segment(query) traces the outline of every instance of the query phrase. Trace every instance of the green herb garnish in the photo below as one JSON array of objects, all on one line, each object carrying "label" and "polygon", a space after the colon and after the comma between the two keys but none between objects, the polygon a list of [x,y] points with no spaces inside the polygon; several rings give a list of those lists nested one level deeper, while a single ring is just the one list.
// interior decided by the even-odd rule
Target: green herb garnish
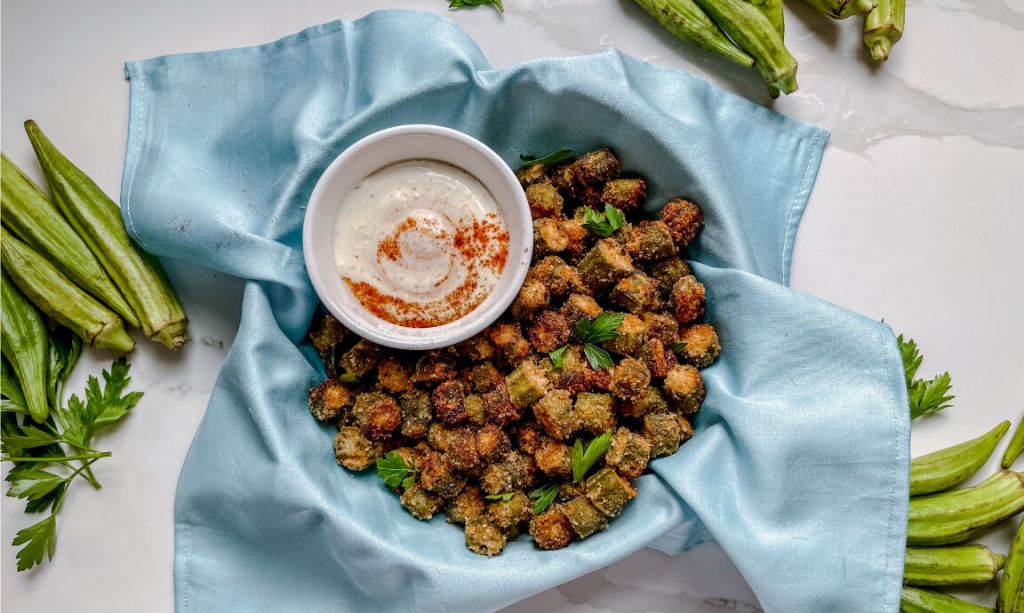
[{"label": "green herb garnish", "polygon": [[505,492],[505,493],[486,495],[484,499],[495,501],[510,501],[516,492]]},{"label": "green herb garnish", "polygon": [[949,373],[945,372],[930,379],[916,379],[916,374],[923,360],[916,343],[913,339],[905,339],[901,334],[897,339],[904,368],[907,387],[911,419],[931,415],[951,406],[950,401],[956,397],[949,393],[951,386],[951,378]]},{"label": "green herb garnish", "polygon": [[607,432],[592,439],[584,448],[580,439],[576,440],[571,451],[573,483],[578,483],[584,478],[589,470],[606,452],[610,445],[611,433]]},{"label": "green herb garnish", "polygon": [[474,7],[488,5],[492,5],[496,7],[499,12],[504,12],[502,0],[449,0],[449,9],[471,8]]},{"label": "green herb garnish", "polygon": [[339,382],[349,384],[353,384],[358,382],[358,378],[353,374],[349,372],[345,372],[340,374],[337,378]]},{"label": "green herb garnish", "polygon": [[554,368],[559,369],[563,368],[563,362],[565,353],[568,348],[568,344],[548,353],[554,367]]},{"label": "green herb garnish", "polygon": [[623,226],[625,219],[623,213],[615,207],[609,204],[605,204],[604,213],[600,213],[589,207],[584,207],[584,220],[583,227],[598,235],[605,238],[609,237],[617,231]]},{"label": "green herb garnish", "polygon": [[671,347],[672,351],[676,353],[684,353],[687,346],[685,342],[674,342]]},{"label": "green herb garnish", "polygon": [[548,508],[554,501],[559,491],[559,484],[549,484],[540,487],[530,492],[529,496],[533,501],[533,514],[538,515]]},{"label": "green herb garnish", "polygon": [[520,154],[520,159],[523,164],[533,164],[550,165],[559,163],[572,158],[572,150],[568,148],[561,148],[540,157]]},{"label": "green herb garnish", "polygon": [[385,484],[389,487],[396,488],[400,486],[407,489],[412,487],[415,483],[415,478],[418,471],[413,467],[407,466],[404,459],[396,451],[391,451],[376,460],[376,468],[378,476],[384,480]]},{"label": "green herb garnish", "polygon": [[606,311],[600,314],[595,319],[582,318],[575,323],[576,336],[584,345],[584,354],[593,369],[608,368],[613,367],[613,361],[607,351],[596,344],[620,336],[619,330],[625,314]]}]

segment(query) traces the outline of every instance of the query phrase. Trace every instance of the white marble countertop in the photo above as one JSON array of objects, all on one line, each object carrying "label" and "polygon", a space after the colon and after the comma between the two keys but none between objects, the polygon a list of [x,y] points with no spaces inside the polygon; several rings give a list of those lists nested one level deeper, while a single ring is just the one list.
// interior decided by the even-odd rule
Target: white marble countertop
[{"label": "white marble countertop", "polygon": [[[908,0],[907,33],[885,66],[872,66],[860,41],[860,20],[835,23],[793,0],[787,3],[787,44],[800,62],[800,91],[773,104],[779,112],[826,127],[833,134],[796,243],[792,286],[886,322],[918,339],[928,357],[921,372],[952,371],[957,407],[913,427],[915,454],[957,442],[1024,413],[1024,272],[1024,61],[1024,4],[1017,0]],[[412,8],[449,15],[473,36],[495,67],[538,57],[592,53],[610,45],[654,63],[689,70],[735,93],[767,103],[757,74],[675,41],[628,0],[507,0],[503,17],[487,8],[449,13],[444,0],[296,0],[281,2],[243,0],[152,2],[124,0],[57,1],[3,0],[2,16],[2,150],[39,178],[21,123],[31,116],[113,196],[119,192],[129,102],[122,61],[172,53],[263,43],[320,22],[360,16],[372,8]],[[180,467],[238,323],[240,282],[173,261],[167,265],[188,309],[195,341],[175,356],[147,342],[133,354],[134,385],[147,393],[130,418],[100,442],[115,457],[97,466],[104,490],[73,487],[59,521],[58,551],[54,561],[27,573],[16,574],[12,535],[27,523],[20,504],[4,497],[2,508],[2,608],[7,611],[154,612],[172,611],[172,500]],[[513,612],[760,611],[756,598],[721,550],[711,545],[674,559],[650,550],[508,608]],[[79,365],[69,389],[77,389],[110,358],[90,351]],[[984,541],[1005,550],[1010,528],[1003,526]],[[992,601],[992,589],[967,592],[967,598]]]}]

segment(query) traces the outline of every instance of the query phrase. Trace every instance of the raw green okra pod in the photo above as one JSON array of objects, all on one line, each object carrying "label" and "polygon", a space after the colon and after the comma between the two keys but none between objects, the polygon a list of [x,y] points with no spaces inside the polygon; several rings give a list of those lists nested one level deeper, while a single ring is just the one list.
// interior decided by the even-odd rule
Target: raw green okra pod
[{"label": "raw green okra pod", "polygon": [[997,608],[998,613],[1024,613],[1024,521],[1018,527],[1014,540],[1010,547],[1004,567],[999,589]]},{"label": "raw green okra pod", "polygon": [[991,613],[992,609],[959,599],[945,593],[911,587],[903,587],[900,606],[900,613]]},{"label": "raw green okra pod", "polygon": [[877,4],[876,0],[806,0],[806,2],[819,11],[835,19],[845,19],[854,15],[861,15],[869,13]]},{"label": "raw green okra pod", "polygon": [[0,350],[14,371],[21,389],[30,417],[40,423],[46,420],[49,412],[46,392],[48,377],[48,348],[46,326],[41,315],[4,272],[0,274],[0,338]]},{"label": "raw green okra pod", "polygon": [[1001,461],[1001,467],[1005,469],[1009,468],[1017,458],[1024,450],[1024,417],[1022,417],[1017,426],[1005,451]]},{"label": "raw green okra pod", "polygon": [[983,584],[992,581],[1005,562],[1006,557],[993,552],[986,546],[979,544],[971,544],[943,547],[907,548],[904,567],[904,584],[923,587],[975,584]]},{"label": "raw green okra pod", "polygon": [[729,40],[705,12],[691,0],[633,0],[670,32],[678,38],[712,52],[716,53],[747,67],[753,66],[754,60]]},{"label": "raw green okra pod", "polygon": [[910,497],[937,492],[948,489],[968,479],[984,465],[1009,427],[1011,422],[1004,421],[987,433],[974,439],[913,459],[910,470]]},{"label": "raw green okra pod", "polygon": [[907,543],[912,546],[934,546],[965,542],[1024,510],[1024,473],[1004,470],[996,473],[980,484],[973,487],[909,499]]},{"label": "raw green okra pod", "polygon": [[886,60],[894,44],[902,37],[905,19],[905,0],[877,0],[877,5],[866,15],[864,28],[863,41],[869,50],[873,60],[880,62]]}]

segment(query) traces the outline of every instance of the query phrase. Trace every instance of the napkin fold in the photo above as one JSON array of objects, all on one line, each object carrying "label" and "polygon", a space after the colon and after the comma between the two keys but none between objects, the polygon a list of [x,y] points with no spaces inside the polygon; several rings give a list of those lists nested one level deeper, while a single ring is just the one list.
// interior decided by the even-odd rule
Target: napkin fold
[{"label": "napkin fold", "polygon": [[[382,10],[357,21],[322,24],[267,45],[130,62],[131,114],[121,201],[127,228],[144,249],[247,279],[241,324],[183,468],[175,505],[175,598],[178,611],[475,611],[495,609],[613,562],[649,544],[674,554],[714,539],[729,553],[768,612],[896,611],[905,539],[909,443],[907,400],[897,344],[886,326],[786,288],[795,232],[816,175],[827,132],[790,120],[678,71],[658,68],[612,50],[591,56],[541,60],[493,70],[470,39],[450,21],[430,14]],[[303,339],[317,303],[301,257],[301,228],[305,204],[324,167],[350,144],[373,131],[404,123],[436,123],[474,134],[515,166],[518,155],[567,146],[579,151],[611,144],[627,167],[648,177],[650,213],[672,196],[686,195],[703,207],[707,226],[688,255],[708,292],[708,316],[723,340],[722,358],[706,371],[707,400],[695,422],[696,435],[677,454],[651,462],[652,473],[639,478],[639,496],[608,530],[557,552],[540,551],[522,537],[493,559],[467,552],[461,530],[438,517],[425,524],[410,517],[371,471],[355,475],[335,465],[332,451],[333,427],[319,425],[306,410],[306,390],[324,376],[317,357]]]}]

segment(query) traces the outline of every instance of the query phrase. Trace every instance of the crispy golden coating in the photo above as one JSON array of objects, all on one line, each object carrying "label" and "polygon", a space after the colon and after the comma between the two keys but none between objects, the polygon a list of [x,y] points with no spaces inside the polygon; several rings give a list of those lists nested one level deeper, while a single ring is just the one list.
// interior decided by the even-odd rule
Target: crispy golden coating
[{"label": "crispy golden coating", "polygon": [[477,470],[482,465],[476,442],[476,435],[473,430],[467,427],[456,428],[448,442],[448,446],[445,451],[452,465],[456,470],[470,473]]},{"label": "crispy golden coating", "polygon": [[618,405],[618,410],[620,414],[629,417],[639,417],[651,413],[662,413],[670,411],[670,406],[667,400],[661,391],[656,387],[651,386],[646,388],[637,396],[623,402]]},{"label": "crispy golden coating", "polygon": [[564,440],[579,428],[579,421],[573,409],[573,400],[571,395],[567,390],[557,389],[548,393],[538,400],[532,409],[539,424],[544,428],[546,435],[558,440]]},{"label": "crispy golden coating", "polygon": [[668,226],[663,221],[651,221],[647,220],[631,227],[630,231],[626,237],[626,250],[635,261],[644,262],[651,262],[664,259],[676,255],[678,250]]},{"label": "crispy golden coating", "polygon": [[381,392],[367,392],[358,395],[352,409],[352,415],[356,424],[367,438],[374,440],[382,440],[390,437],[392,432],[402,424],[401,411],[396,401],[390,396]]},{"label": "crispy golden coating", "polygon": [[569,237],[561,221],[555,217],[543,217],[534,221],[534,256],[541,256],[565,251],[569,245]]},{"label": "crispy golden coating", "polygon": [[695,324],[683,330],[680,335],[680,342],[684,345],[682,355],[689,363],[698,368],[704,368],[711,365],[717,358],[721,350],[718,337],[715,328],[709,324]]},{"label": "crispy golden coating", "polygon": [[417,360],[411,380],[415,383],[437,383],[455,379],[458,374],[455,357],[446,350],[432,350],[424,353]]},{"label": "crispy golden coating", "polygon": [[487,422],[487,415],[484,401],[482,396],[478,394],[466,394],[464,405],[466,417],[465,422],[475,427],[484,426]]},{"label": "crispy golden coating", "polygon": [[472,362],[477,362],[491,360],[495,357],[495,348],[493,344],[485,335],[481,333],[463,341],[456,345],[456,353],[461,357]]},{"label": "crispy golden coating", "polygon": [[573,293],[567,297],[565,301],[562,305],[560,311],[572,326],[580,319],[585,317],[591,319],[596,318],[603,310],[596,300],[592,297],[588,295]]},{"label": "crispy golden coating", "polygon": [[647,467],[651,453],[651,445],[644,437],[634,433],[624,427],[619,427],[611,439],[610,447],[605,458],[606,464],[624,478],[630,480],[638,478]]},{"label": "crispy golden coating", "polygon": [[674,454],[682,440],[682,434],[677,416],[669,413],[646,414],[643,418],[643,434],[651,446],[651,457],[659,457]]},{"label": "crispy golden coating", "polygon": [[676,256],[672,256],[652,264],[648,267],[648,274],[657,282],[659,289],[664,297],[670,298],[673,286],[677,280],[683,277],[693,275],[690,267],[680,258]]},{"label": "crispy golden coating", "polygon": [[586,496],[594,506],[607,517],[614,517],[620,514],[622,510],[629,501],[636,496],[636,490],[629,482],[609,467],[603,467],[586,479]]},{"label": "crispy golden coating", "polygon": [[544,437],[533,455],[537,468],[550,478],[555,479],[567,477],[571,474],[571,448],[566,444],[548,437]]},{"label": "crispy golden coating", "polygon": [[475,431],[476,445],[476,449],[481,458],[488,462],[497,461],[504,457],[511,449],[511,443],[508,435],[503,429],[493,424],[486,424]]},{"label": "crispy golden coating", "polygon": [[527,421],[519,424],[515,430],[516,447],[521,452],[528,455],[535,454],[546,435],[544,434],[543,429],[538,423],[531,421]]},{"label": "crispy golden coating", "polygon": [[439,454],[435,452],[424,450],[420,455],[420,460],[418,467],[420,471],[416,483],[425,490],[433,493],[445,500],[453,499],[459,493],[466,483],[466,477],[457,471],[451,460],[450,456],[446,453]]},{"label": "crispy golden coating", "polygon": [[491,326],[489,330],[489,336],[496,348],[496,352],[499,363],[508,366],[516,366],[530,354],[530,345],[523,336],[520,325],[514,322],[500,322]]},{"label": "crispy golden coating", "polygon": [[517,178],[524,189],[530,185],[535,183],[546,182],[550,182],[545,173],[545,166],[542,164],[531,164],[523,167],[515,173]]},{"label": "crispy golden coating", "polygon": [[571,344],[562,355],[562,368],[555,371],[556,377],[555,386],[573,393],[587,391],[594,387],[595,372],[585,357],[583,345]]},{"label": "crispy golden coating", "polygon": [[676,342],[679,332],[679,326],[678,322],[673,315],[661,312],[646,312],[641,317],[646,327],[646,331],[649,338],[654,338],[660,340],[665,348],[671,348],[672,344]]},{"label": "crispy golden coating", "polygon": [[543,368],[536,361],[528,360],[523,362],[508,375],[505,380],[509,398],[514,406],[520,409],[524,408],[540,399],[550,387],[550,383]]},{"label": "crispy golden coating", "polygon": [[677,365],[671,369],[664,379],[663,384],[663,389],[666,396],[676,409],[685,414],[691,414],[697,412],[705,397],[705,389],[701,375],[697,369],[689,365]]},{"label": "crispy golden coating", "polygon": [[486,504],[479,488],[475,485],[467,485],[449,504],[445,510],[446,519],[449,523],[458,524],[464,524],[471,520],[483,517],[487,510]]},{"label": "crispy golden coating", "polygon": [[480,477],[480,487],[486,494],[493,495],[516,490],[522,490],[532,486],[535,467],[531,459],[515,451],[510,451],[501,461],[491,463],[485,466]]},{"label": "crispy golden coating", "polygon": [[562,504],[558,507],[566,516],[573,530],[580,539],[584,539],[596,532],[605,529],[608,524],[607,518],[590,500],[587,496],[580,496]]},{"label": "crispy golden coating", "polygon": [[551,310],[544,310],[528,330],[529,342],[534,350],[541,353],[548,353],[565,344],[569,340],[570,332],[570,325],[568,321],[561,313]]},{"label": "crispy golden coating", "polygon": [[380,362],[377,369],[377,374],[378,386],[382,389],[394,394],[399,394],[413,390],[413,386],[408,369],[395,357],[387,357]]},{"label": "crispy golden coating", "polygon": [[560,549],[569,545],[573,537],[572,525],[563,511],[557,508],[551,508],[530,519],[529,532],[539,549],[551,550]]},{"label": "crispy golden coating", "polygon": [[618,281],[610,292],[611,300],[633,314],[640,314],[646,311],[657,309],[661,302],[659,289],[656,282],[650,277],[641,273],[635,273]]},{"label": "crispy golden coating", "polygon": [[608,394],[601,393],[581,392],[576,396],[574,410],[579,428],[596,435],[613,430],[616,422],[613,397]]},{"label": "crispy golden coating", "polygon": [[603,185],[601,200],[625,211],[636,209],[646,195],[646,183],[640,178],[621,178],[608,181]]},{"label": "crispy golden coating", "polygon": [[632,358],[624,358],[613,368],[610,390],[617,398],[628,399],[638,397],[651,383],[651,374],[647,367],[642,361]]},{"label": "crispy golden coating", "polygon": [[325,360],[334,346],[343,341],[349,333],[339,321],[329,314],[325,314],[313,323],[309,331],[308,335],[311,342]]},{"label": "crispy golden coating", "polygon": [[405,509],[414,517],[421,520],[428,520],[442,507],[442,502],[441,498],[431,493],[426,491],[418,485],[414,486],[404,491],[400,497],[400,502]]},{"label": "crispy golden coating", "polygon": [[665,377],[670,370],[678,363],[674,353],[670,349],[666,349],[661,340],[656,338],[650,338],[644,348],[643,355],[643,359],[649,370],[652,377],[660,378]]},{"label": "crispy golden coating", "polygon": [[562,227],[568,238],[567,252],[574,258],[578,258],[584,254],[593,242],[593,235],[583,225],[584,222],[582,217],[574,217],[563,221]]},{"label": "crispy golden coating", "polygon": [[431,394],[431,401],[435,417],[443,423],[449,425],[457,424],[466,418],[465,405],[465,390],[461,381],[447,381],[438,385]]},{"label": "crispy golden coating", "polygon": [[526,197],[532,215],[534,219],[549,217],[555,217],[561,214],[564,203],[564,199],[555,186],[550,183],[544,182],[536,182],[526,187]]},{"label": "crispy golden coating", "polygon": [[512,303],[509,311],[512,317],[517,320],[530,320],[540,311],[550,305],[550,295],[544,284],[539,279],[527,278]]},{"label": "crispy golden coating", "polygon": [[511,401],[507,387],[503,379],[498,387],[482,395],[483,399],[485,416],[488,422],[500,426],[502,426],[518,419],[521,413],[520,409]]},{"label": "crispy golden coating", "polygon": [[318,421],[337,421],[343,412],[352,402],[352,394],[345,385],[334,379],[329,379],[310,389],[308,404],[310,411]]},{"label": "crispy golden coating", "polygon": [[340,365],[344,371],[353,375],[358,379],[362,379],[376,367],[380,360],[383,354],[383,350],[380,346],[365,340],[360,340],[347,351],[344,352],[339,362]]},{"label": "crispy golden coating", "polygon": [[593,292],[601,292],[613,285],[616,281],[632,274],[635,269],[630,257],[616,240],[608,238],[599,240],[586,254],[577,266],[583,284]]},{"label": "crispy golden coating", "polygon": [[528,279],[540,281],[545,287],[551,297],[558,298],[566,296],[575,285],[578,280],[578,272],[566,263],[564,259],[556,255],[550,255],[541,259],[532,266],[527,276]]},{"label": "crispy golden coating", "polygon": [[491,391],[504,383],[504,377],[497,369],[491,361],[477,363],[473,365],[470,370],[470,379],[475,390],[480,393]]},{"label": "crispy golden coating", "polygon": [[619,160],[609,148],[603,148],[598,150],[589,152],[577,158],[572,164],[572,170],[576,181],[585,186],[597,186],[608,181],[618,178],[621,168]]},{"label": "crispy golden coating", "polygon": [[644,347],[648,338],[647,326],[641,318],[633,314],[626,313],[618,330],[619,336],[615,338],[601,343],[604,348],[614,353],[630,356],[642,356]]},{"label": "crispy golden coating", "polygon": [[702,316],[704,312],[705,294],[705,287],[692,275],[678,279],[672,289],[672,299],[675,317],[680,323],[687,324]]},{"label": "crispy golden coating", "polygon": [[432,419],[432,409],[429,396],[426,392],[416,390],[400,395],[399,402],[401,417],[401,435],[411,438],[421,438],[427,434],[427,429]]},{"label": "crispy golden coating", "polygon": [[520,525],[529,521],[532,514],[532,504],[529,498],[521,491],[513,492],[509,500],[499,500],[489,503],[487,513],[488,519],[509,538],[514,538],[518,535]]},{"label": "crispy golden coating", "polygon": [[676,199],[665,204],[660,213],[661,220],[667,225],[671,232],[674,241],[681,246],[686,246],[694,239],[703,226],[704,221],[701,209],[693,203],[683,199]]},{"label": "crispy golden coating", "polygon": [[489,521],[481,517],[468,520],[465,525],[465,536],[467,548],[476,554],[490,557],[501,553],[506,543],[506,537],[501,531]]},{"label": "crispy golden coating", "polygon": [[336,460],[338,464],[350,470],[359,471],[369,468],[374,465],[376,459],[383,454],[383,447],[381,443],[369,440],[362,434],[358,428],[351,426],[345,426],[339,429],[334,441],[334,448]]}]

